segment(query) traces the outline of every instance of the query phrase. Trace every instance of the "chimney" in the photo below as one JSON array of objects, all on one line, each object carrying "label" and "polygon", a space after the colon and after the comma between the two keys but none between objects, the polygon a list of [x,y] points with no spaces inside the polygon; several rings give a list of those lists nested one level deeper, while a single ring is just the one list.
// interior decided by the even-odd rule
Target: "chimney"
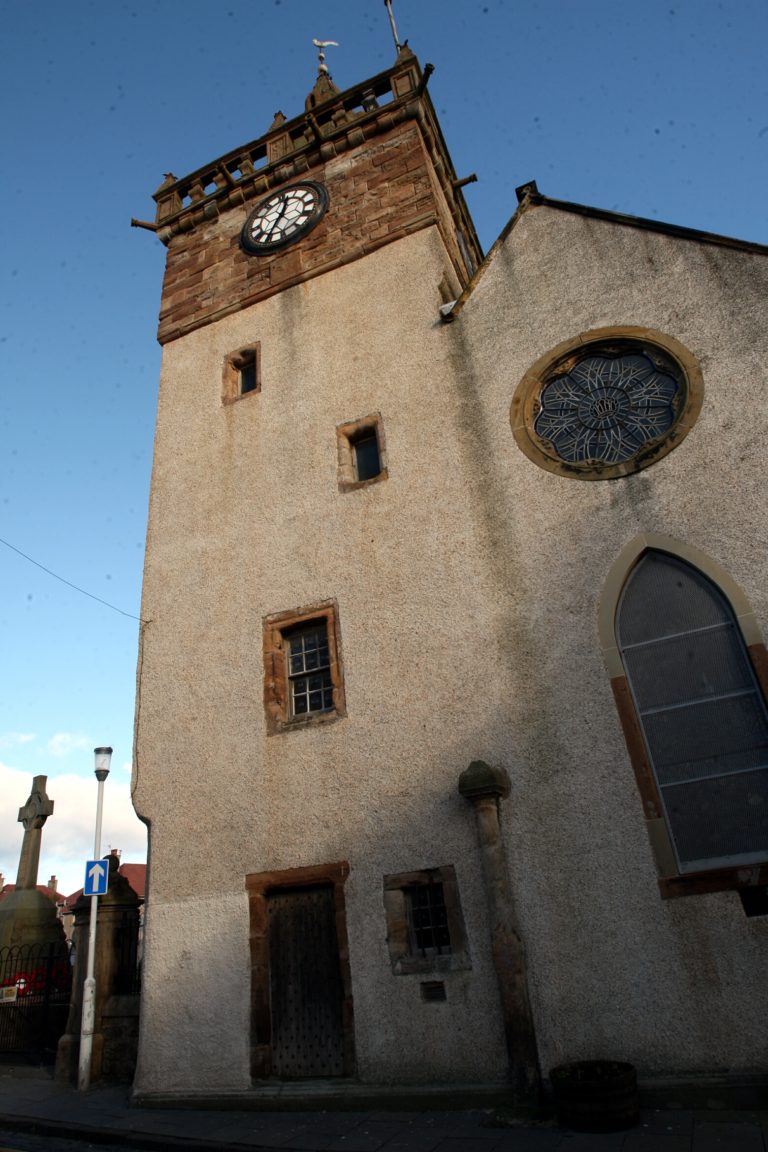
[{"label": "chimney", "polygon": [[55,895],[57,891],[58,881],[56,876],[52,875],[50,878],[47,886],[51,893]]}]

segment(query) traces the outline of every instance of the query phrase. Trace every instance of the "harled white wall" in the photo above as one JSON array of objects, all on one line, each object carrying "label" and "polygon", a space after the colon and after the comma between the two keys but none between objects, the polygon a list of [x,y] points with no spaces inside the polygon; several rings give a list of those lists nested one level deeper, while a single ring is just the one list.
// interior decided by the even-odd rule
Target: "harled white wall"
[{"label": "harled white wall", "polygon": [[[458,774],[476,757],[506,766],[513,792],[502,808],[511,873],[526,944],[544,1070],[564,1058],[611,1056],[633,1059],[643,1073],[754,1069],[764,1064],[766,922],[746,919],[735,893],[661,900],[640,803],[600,652],[596,607],[607,574],[620,550],[639,532],[664,532],[707,552],[739,582],[764,626],[768,617],[763,562],[768,541],[762,479],[767,348],[762,315],[767,276],[764,258],[538,208],[525,214],[496,254],[453,324],[440,324],[438,285],[448,265],[436,230],[424,231],[174,342],[164,348],[143,608],[145,630],[137,730],[136,805],[151,822],[152,867],[138,1092],[190,1091],[204,1081],[238,1091],[248,1084],[248,926],[246,874],[349,859],[346,894],[358,1069],[363,1082],[498,1081],[505,1073],[505,1053],[472,813],[456,793]],[[517,447],[508,421],[512,396],[527,368],[550,348],[584,330],[610,325],[654,327],[684,343],[703,367],[705,395],[699,422],[680,446],[648,470],[626,479],[587,484],[539,470]],[[338,601],[348,716],[334,723],[267,737],[262,705],[262,617],[333,597]],[[418,977],[391,974],[381,887],[384,873],[455,864],[473,968],[446,976],[447,1003],[421,1002]],[[335,425],[381,411],[390,479],[356,492],[337,491]],[[228,352],[261,340],[263,392],[222,407],[221,365]],[[222,948],[231,958],[226,1007],[218,1014]],[[177,1060],[175,1036],[195,1050],[187,1062]]]}]

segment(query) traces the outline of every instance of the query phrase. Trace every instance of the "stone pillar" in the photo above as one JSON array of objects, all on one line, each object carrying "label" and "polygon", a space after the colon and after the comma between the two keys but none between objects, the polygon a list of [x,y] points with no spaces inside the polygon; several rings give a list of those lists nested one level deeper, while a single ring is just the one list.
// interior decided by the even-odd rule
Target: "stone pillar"
[{"label": "stone pillar", "polygon": [[540,1072],[534,1025],[529,999],[525,950],[517,921],[502,838],[499,811],[500,800],[509,795],[510,785],[506,771],[500,767],[492,767],[481,761],[473,761],[459,778],[459,793],[474,805],[484,883],[491,926],[492,955],[499,986],[512,1085],[513,1106],[527,1113],[537,1111],[540,1103]]},{"label": "stone pillar", "polygon": [[[122,1052],[126,1047],[121,1037],[114,1035],[114,1024],[108,1026],[109,1040],[105,1035],[104,1021],[107,1016],[112,1020],[116,1015],[128,1019],[133,1015],[123,1008],[119,1013],[114,1010],[113,1000],[129,990],[133,992],[139,925],[139,899],[126,879],[117,872],[118,860],[116,856],[107,856],[110,869],[108,892],[98,899],[96,951],[94,970],[96,985],[95,1019],[90,1078],[92,1084],[106,1075],[111,1079],[132,1079],[132,1069],[117,1068],[110,1048],[117,1045]],[[91,897],[81,896],[74,908],[74,930],[75,962],[70,1010],[65,1033],[59,1040],[54,1078],[61,1083],[77,1084],[84,980],[86,976],[91,906]],[[133,1032],[137,1032],[136,1018],[129,1021]],[[124,1064],[126,1059],[120,1057],[119,1063]]]}]

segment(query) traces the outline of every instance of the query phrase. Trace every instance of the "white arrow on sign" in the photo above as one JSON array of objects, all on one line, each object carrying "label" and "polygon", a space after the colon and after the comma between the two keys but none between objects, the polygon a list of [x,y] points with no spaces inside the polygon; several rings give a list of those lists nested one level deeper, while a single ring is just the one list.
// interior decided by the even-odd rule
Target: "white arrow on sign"
[{"label": "white arrow on sign", "polygon": [[109,870],[107,861],[97,860],[91,860],[86,862],[84,889],[84,895],[93,897],[106,894],[109,880]]}]

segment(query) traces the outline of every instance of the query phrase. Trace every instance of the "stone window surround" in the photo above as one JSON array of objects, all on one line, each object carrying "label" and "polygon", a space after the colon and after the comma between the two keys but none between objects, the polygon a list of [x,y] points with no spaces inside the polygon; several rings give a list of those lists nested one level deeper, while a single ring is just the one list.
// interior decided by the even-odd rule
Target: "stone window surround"
[{"label": "stone window surround", "polygon": [[[393,974],[404,975],[465,970],[471,967],[455,869],[453,865],[383,876],[384,902],[387,927],[387,941]],[[424,956],[413,954],[407,904],[407,892],[410,888],[437,882],[442,884],[452,951],[446,953]]]},{"label": "stone window surround", "polygon": [[[380,412],[375,412],[365,417],[338,425],[336,429],[338,462],[337,476],[339,491],[346,492],[366,488],[388,478],[388,468],[382,418]],[[356,440],[375,431],[378,448],[381,470],[376,476],[361,481],[357,479],[355,462],[354,445]]]},{"label": "stone window surround", "polygon": [[644,552],[653,549],[675,556],[697,568],[714,583],[729,603],[742,634],[755,676],[764,696],[768,699],[768,653],[756,618],[744,593],[728,573],[699,549],[664,534],[647,532],[641,534],[627,544],[611,567],[600,599],[598,625],[602,650],[623,732],[643,805],[647,832],[659,876],[658,882],[661,896],[667,898],[743,889],[768,885],[768,862],[686,874],[679,873],[657,786],[615,636],[615,618],[621,592],[629,575]]},{"label": "stone window surround", "polygon": [[[264,685],[264,700],[267,734],[271,735],[334,721],[346,715],[338,606],[335,600],[327,600],[301,608],[281,612],[265,616],[263,622]],[[317,625],[324,621],[328,634],[330,671],[333,688],[333,708],[326,712],[318,712],[297,716],[291,715],[290,700],[290,687],[284,643],[284,637],[291,631],[304,626]]]},{"label": "stone window surround", "polygon": [[251,1078],[260,1081],[270,1077],[272,1072],[272,1034],[267,896],[274,890],[321,885],[333,885],[336,914],[336,930],[343,994],[344,1063],[346,1077],[355,1074],[355,1064],[353,1000],[344,894],[344,888],[350,869],[347,860],[328,864],[249,874],[244,877],[249,906],[249,936],[251,963]]},{"label": "stone window surround", "polygon": [[[262,384],[261,377],[261,343],[257,341],[251,344],[246,345],[227,355],[224,360],[222,378],[222,403],[228,405],[260,393]],[[240,374],[246,362],[254,361],[256,377],[256,387],[246,392],[240,392]]]},{"label": "stone window surround", "polygon": [[[693,354],[675,338],[651,328],[621,325],[588,330],[555,346],[538,359],[524,375],[515,392],[510,411],[510,422],[516,442],[525,455],[540,467],[559,476],[581,480],[606,480],[631,475],[660,460],[682,441],[696,422],[703,402],[703,380],[701,370]],[[538,413],[538,397],[559,363],[583,349],[585,353],[589,346],[625,340],[655,345],[676,363],[687,384],[686,400],[678,417],[671,429],[660,438],[652,441],[629,459],[617,464],[570,464],[547,453],[534,430],[534,422]]]}]

